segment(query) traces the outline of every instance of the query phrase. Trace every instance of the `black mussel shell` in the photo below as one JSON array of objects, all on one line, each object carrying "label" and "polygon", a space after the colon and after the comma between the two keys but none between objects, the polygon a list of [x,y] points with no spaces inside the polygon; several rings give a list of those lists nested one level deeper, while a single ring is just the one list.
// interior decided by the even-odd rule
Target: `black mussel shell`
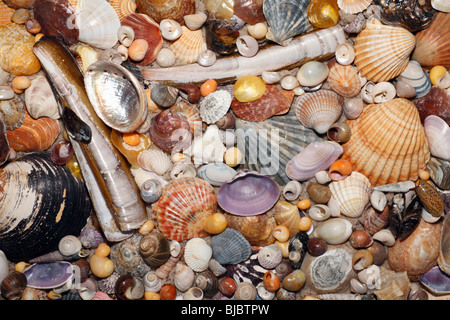
[{"label": "black mussel shell", "polygon": [[290,240],[289,248],[289,258],[290,262],[294,269],[300,269],[301,266],[307,252],[307,245],[309,240],[309,236],[306,232],[300,231]]},{"label": "black mussel shell", "polygon": [[66,107],[63,110],[62,119],[65,127],[69,135],[74,139],[79,142],[87,144],[91,141],[92,133],[91,128],[83,121],[70,109]]},{"label": "black mussel shell", "polygon": [[393,234],[395,238],[402,240],[406,239],[415,229],[418,225],[420,221],[421,217],[422,207],[418,197],[415,197],[405,209],[401,212],[400,212],[394,208],[390,208],[389,219],[389,228]]}]

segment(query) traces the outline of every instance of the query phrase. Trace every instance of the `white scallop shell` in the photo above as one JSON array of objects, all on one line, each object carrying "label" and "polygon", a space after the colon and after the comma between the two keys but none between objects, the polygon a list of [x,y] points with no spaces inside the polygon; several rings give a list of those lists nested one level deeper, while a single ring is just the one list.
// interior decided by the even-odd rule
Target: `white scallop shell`
[{"label": "white scallop shell", "polygon": [[212,248],[208,244],[203,238],[191,238],[186,244],[184,254],[184,259],[186,263],[192,270],[196,272],[200,272],[204,271],[208,268],[209,264],[209,260],[211,259],[212,255]]},{"label": "white scallop shell", "polygon": [[24,94],[25,100],[25,105],[29,114],[32,118],[37,119],[41,117],[48,117],[54,119],[59,119],[60,115],[59,114],[57,103],[54,95],[46,77],[40,75],[31,81],[31,85],[26,89]]},{"label": "white scallop shell", "polygon": [[154,172],[159,175],[162,175],[168,171],[172,164],[170,156],[166,153],[161,150],[157,149],[148,149],[143,151],[139,154],[137,159],[142,169]]},{"label": "white scallop shell", "polygon": [[225,90],[218,90],[209,94],[200,101],[199,106],[200,112],[200,116],[205,123],[210,124],[215,123],[225,116],[229,109],[233,98],[229,92]]}]

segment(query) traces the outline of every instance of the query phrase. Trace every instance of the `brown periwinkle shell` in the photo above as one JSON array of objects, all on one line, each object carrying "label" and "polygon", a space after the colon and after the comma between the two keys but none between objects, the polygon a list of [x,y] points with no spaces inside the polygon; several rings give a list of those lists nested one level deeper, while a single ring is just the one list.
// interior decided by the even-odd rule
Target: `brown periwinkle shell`
[{"label": "brown periwinkle shell", "polygon": [[353,248],[357,249],[369,247],[372,244],[373,240],[371,236],[367,231],[363,230],[356,230],[354,231],[353,231],[349,238],[349,242]]},{"label": "brown periwinkle shell", "polygon": [[327,250],[327,244],[325,240],[317,237],[313,237],[309,239],[307,243],[307,247],[308,253],[314,256],[318,256],[324,254]]},{"label": "brown periwinkle shell", "polygon": [[220,129],[224,130],[229,129],[233,129],[235,126],[235,120],[234,116],[232,112],[229,112],[218,121],[214,124]]},{"label": "brown periwinkle shell", "polygon": [[371,246],[369,246],[366,250],[370,251],[372,254],[373,258],[373,262],[374,264],[379,266],[383,264],[387,257],[387,247],[379,242],[378,241],[374,241]]},{"label": "brown periwinkle shell", "polygon": [[276,266],[275,271],[281,282],[284,278],[294,270],[290,262],[284,259]]},{"label": "brown periwinkle shell", "polygon": [[201,96],[200,89],[197,85],[190,83],[186,84],[184,84],[178,87],[178,94],[183,98],[187,100],[191,103],[193,104],[197,103],[200,99]]},{"label": "brown periwinkle shell", "polygon": [[195,286],[198,287],[203,290],[204,294],[204,297],[209,298],[213,297],[219,290],[219,286],[220,286],[218,278],[214,275],[214,273],[209,270],[207,270],[197,274],[195,279],[194,282]]},{"label": "brown periwinkle shell", "polygon": [[2,280],[1,286],[1,294],[5,299],[10,300],[20,300],[25,289],[27,285],[27,280],[24,274],[20,272],[14,271],[7,276]]},{"label": "brown periwinkle shell", "polygon": [[140,299],[144,296],[145,288],[143,282],[138,278],[131,275],[127,274],[119,277],[116,282],[115,287],[115,293],[117,297],[121,300],[136,300]]},{"label": "brown periwinkle shell", "polygon": [[143,258],[146,263],[152,267],[156,268],[160,266],[166,262],[170,256],[170,242],[162,233],[154,231],[142,238],[139,244],[139,251]]},{"label": "brown periwinkle shell", "polygon": [[333,141],[340,143],[345,143],[349,141],[351,136],[351,128],[344,122],[334,123],[328,130],[327,133],[328,138]]},{"label": "brown periwinkle shell", "polygon": [[168,107],[172,106],[176,102],[178,95],[178,89],[174,87],[161,84],[159,84],[154,87],[151,90],[150,96],[152,101],[161,107],[167,108]]},{"label": "brown periwinkle shell", "polygon": [[331,197],[331,191],[329,187],[328,186],[313,182],[314,183],[310,183],[307,187],[307,192],[309,196],[312,201],[318,204],[327,204]]},{"label": "brown periwinkle shell", "polygon": [[81,283],[85,282],[89,277],[90,273],[90,265],[88,260],[84,258],[81,258],[73,263],[73,265],[79,268],[80,282]]}]

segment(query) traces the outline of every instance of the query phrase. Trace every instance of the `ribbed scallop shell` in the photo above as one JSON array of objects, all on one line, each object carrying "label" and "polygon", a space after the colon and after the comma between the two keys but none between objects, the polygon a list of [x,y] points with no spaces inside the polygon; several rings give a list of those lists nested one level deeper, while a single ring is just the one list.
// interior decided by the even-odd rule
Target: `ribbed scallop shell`
[{"label": "ribbed scallop shell", "polygon": [[149,171],[155,172],[157,174],[161,176],[167,172],[171,166],[172,162],[170,156],[165,152],[159,149],[154,148],[152,149],[147,149],[139,153],[137,160],[142,169]]},{"label": "ribbed scallop shell", "polygon": [[235,229],[230,228],[226,228],[223,232],[217,235],[211,237],[211,245],[213,253],[213,259],[222,265],[230,264],[232,265],[240,263],[247,260],[252,253],[251,245],[242,234],[242,233]]},{"label": "ribbed scallop shell", "polygon": [[263,3],[263,12],[269,27],[268,35],[267,33],[266,38],[284,46],[287,42],[287,41],[296,36],[304,33],[310,29],[311,27],[307,14],[307,8],[310,1],[306,0],[265,0]]},{"label": "ribbed scallop shell", "polygon": [[11,18],[15,11],[14,9],[9,7],[2,1],[0,1],[0,25],[2,25],[12,23]]},{"label": "ribbed scallop shell", "polygon": [[338,181],[333,181],[329,186],[333,196],[338,203],[342,214],[348,217],[355,218],[361,216],[366,205],[369,203],[371,191],[371,185],[367,177],[358,172],[353,172],[350,176]]},{"label": "ribbed scallop shell", "polygon": [[56,100],[49,84],[45,76],[40,75],[31,81],[30,87],[26,89],[24,95],[25,101],[25,105],[30,116],[35,119],[42,117],[48,117],[54,119],[59,119],[60,116]]},{"label": "ribbed scallop shell", "polygon": [[355,43],[354,47],[355,51],[355,64],[362,77],[364,77],[369,81],[377,82],[388,81],[399,75],[406,67],[409,61],[409,57],[415,46],[416,41],[414,35],[402,27],[383,25],[378,19],[372,19],[358,35],[355,39]]},{"label": "ribbed scallop shell", "polygon": [[338,0],[337,3],[339,8],[343,11],[348,14],[354,14],[359,13],[363,11],[371,4],[372,0]]},{"label": "ribbed scallop shell", "polygon": [[381,185],[404,181],[417,179],[419,170],[424,170],[430,158],[430,153],[424,130],[416,107],[411,101],[399,98],[380,104],[368,104],[359,118],[346,121],[352,130],[352,135],[349,141],[342,145],[344,152],[342,159],[348,160],[353,164],[353,169],[367,176],[373,186]]},{"label": "ribbed scallop shell", "polygon": [[131,14],[136,12],[136,3],[132,0],[110,0],[109,3],[113,8],[116,12],[118,16],[120,21],[121,21],[127,16]]},{"label": "ribbed scallop shell", "polygon": [[344,97],[349,97],[347,98],[355,97],[360,92],[361,88],[361,81],[359,76],[356,70],[353,65],[342,65],[338,63],[333,59],[329,64],[329,72],[327,82],[330,86],[333,91]]},{"label": "ribbed scallop shell", "polygon": [[152,205],[153,212],[155,215],[158,225],[158,229],[171,240],[184,241],[196,237],[202,237],[208,235],[203,229],[204,219],[216,212],[217,206],[217,199],[212,186],[202,179],[196,178],[178,178],[168,183],[163,189],[162,195],[157,202]]},{"label": "ribbed scallop shell", "polygon": [[204,271],[208,268],[209,264],[209,260],[211,259],[212,255],[212,249],[210,245],[202,238],[194,238],[187,241],[185,248],[184,255],[184,259],[186,263],[192,270],[196,272],[200,272]]},{"label": "ribbed scallop shell", "polygon": [[117,43],[118,37],[117,32],[120,27],[120,21],[118,16],[114,9],[107,1],[101,0],[79,0],[76,6],[77,21],[77,25],[79,29],[79,41],[84,42],[98,48],[103,49],[112,48]]},{"label": "ribbed scallop shell", "polygon": [[326,133],[329,128],[340,116],[342,112],[342,108],[343,98],[334,92],[329,90],[321,90],[304,94],[298,97],[292,106],[298,119],[305,127],[313,129],[320,134]]},{"label": "ribbed scallop shell", "polygon": [[274,217],[276,221],[277,225],[282,225],[286,226],[289,230],[290,237],[295,236],[299,231],[298,227],[300,220],[300,215],[297,206],[289,202],[285,201],[278,201],[274,208]]},{"label": "ribbed scallop shell", "polygon": [[424,30],[420,31],[415,35],[416,41],[416,46],[412,55],[412,59],[420,63],[421,67],[431,68],[435,66],[441,65],[448,69],[450,68],[450,21],[448,13],[438,12],[435,19],[429,27]]},{"label": "ribbed scallop shell", "polygon": [[170,45],[170,47],[179,61],[185,64],[190,64],[196,62],[199,54],[207,49],[206,43],[203,35],[202,30],[195,30],[193,31],[182,25],[182,33],[180,37]]}]

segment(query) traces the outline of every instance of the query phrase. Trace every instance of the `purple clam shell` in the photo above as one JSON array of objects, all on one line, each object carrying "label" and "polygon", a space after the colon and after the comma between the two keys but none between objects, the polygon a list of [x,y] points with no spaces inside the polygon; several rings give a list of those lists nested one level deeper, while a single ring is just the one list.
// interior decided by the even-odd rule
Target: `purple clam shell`
[{"label": "purple clam shell", "polygon": [[450,275],[444,273],[437,265],[427,272],[419,277],[419,281],[428,289],[435,294],[450,294]]},{"label": "purple clam shell", "polygon": [[248,216],[261,214],[266,212],[272,208],[279,199],[281,191],[277,183],[270,178],[253,171],[244,170],[237,173],[235,177],[221,186],[217,195],[218,205],[224,210],[229,213],[242,216]]},{"label": "purple clam shell", "polygon": [[24,274],[27,279],[27,286],[34,288],[41,289],[52,289],[63,285],[69,280],[73,277],[74,268],[72,264],[68,262],[52,262],[48,263],[38,263],[34,264],[24,271]]}]

